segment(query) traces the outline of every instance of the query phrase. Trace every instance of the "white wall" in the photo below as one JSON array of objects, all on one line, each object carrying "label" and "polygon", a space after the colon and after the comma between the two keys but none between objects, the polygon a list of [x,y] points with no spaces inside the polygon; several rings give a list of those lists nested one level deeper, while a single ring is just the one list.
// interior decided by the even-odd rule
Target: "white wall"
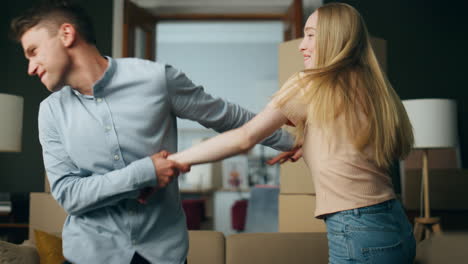
[{"label": "white wall", "polygon": [[[282,24],[278,22],[189,22],[157,23],[157,47],[156,56],[158,61],[170,64],[186,73],[189,78],[197,84],[203,85],[206,91],[212,94],[236,103],[254,112],[260,112],[268,101],[270,96],[278,89],[277,80],[278,57],[277,46],[282,40]],[[193,122],[182,120],[179,124],[179,128],[201,128],[201,126]]]},{"label": "white wall", "polygon": [[[238,104],[251,111],[257,113],[267,104],[271,96],[278,88],[278,44],[282,42],[283,36],[283,25],[280,21],[220,22],[202,22],[187,21],[183,22],[166,22],[158,23],[156,27],[156,55],[157,61],[167,63],[183,71],[196,84],[202,85],[208,93]],[[208,137],[214,135],[197,123],[186,120],[179,120],[179,149],[184,149],[190,146],[193,141],[200,137]],[[268,150],[267,155],[271,156],[277,153],[276,151]]]}]

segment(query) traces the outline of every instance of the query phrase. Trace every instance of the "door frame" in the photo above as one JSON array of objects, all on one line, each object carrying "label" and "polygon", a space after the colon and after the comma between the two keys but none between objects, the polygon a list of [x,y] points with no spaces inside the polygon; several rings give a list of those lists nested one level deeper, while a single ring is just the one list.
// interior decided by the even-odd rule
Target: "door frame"
[{"label": "door frame", "polygon": [[281,21],[285,24],[284,41],[290,40],[302,37],[303,19],[303,9],[302,0],[293,0],[286,13],[265,13],[245,14],[241,13],[233,14],[180,14],[176,13],[172,14],[161,14],[156,16],[137,6],[129,0],[114,0],[114,21],[113,56],[117,58],[120,57],[130,57],[134,56],[135,39],[135,31],[137,27],[141,28],[145,33],[146,42],[145,57],[147,59],[155,60],[155,47],[156,43],[155,32],[155,26],[158,21],[176,20],[209,21],[219,20],[224,21],[233,21],[274,20]]}]

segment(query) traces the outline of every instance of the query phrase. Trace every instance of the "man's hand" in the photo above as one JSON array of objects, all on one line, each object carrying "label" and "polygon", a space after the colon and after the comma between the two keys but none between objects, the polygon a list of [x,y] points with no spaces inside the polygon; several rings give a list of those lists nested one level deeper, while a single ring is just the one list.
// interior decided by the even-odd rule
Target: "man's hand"
[{"label": "man's hand", "polygon": [[266,163],[270,165],[273,165],[279,162],[281,164],[289,160],[293,162],[295,162],[301,158],[303,152],[302,147],[297,147],[288,152],[284,152],[269,160]]},{"label": "man's hand", "polygon": [[157,180],[157,187],[162,188],[166,187],[172,180],[178,176],[180,172],[186,172],[190,171],[190,166],[181,164],[171,160],[166,160],[170,153],[164,150],[151,156],[156,172]]},{"label": "man's hand", "polygon": [[180,164],[174,161],[166,160],[170,153],[164,150],[151,156],[152,161],[156,171],[157,182],[157,186],[153,187],[147,187],[140,191],[140,194],[138,198],[138,202],[145,204],[150,196],[160,188],[163,188],[170,184],[181,172],[186,172],[190,171],[190,166],[186,165]]}]

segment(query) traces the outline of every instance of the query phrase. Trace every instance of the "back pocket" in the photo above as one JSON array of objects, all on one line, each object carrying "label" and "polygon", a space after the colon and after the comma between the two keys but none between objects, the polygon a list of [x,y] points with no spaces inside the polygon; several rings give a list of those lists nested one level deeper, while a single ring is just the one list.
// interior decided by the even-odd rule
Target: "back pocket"
[{"label": "back pocket", "polygon": [[375,247],[363,248],[362,251],[363,256],[366,261],[365,263],[372,264],[405,264],[405,258],[403,250],[403,245],[402,241],[400,241],[393,245],[382,247]]}]

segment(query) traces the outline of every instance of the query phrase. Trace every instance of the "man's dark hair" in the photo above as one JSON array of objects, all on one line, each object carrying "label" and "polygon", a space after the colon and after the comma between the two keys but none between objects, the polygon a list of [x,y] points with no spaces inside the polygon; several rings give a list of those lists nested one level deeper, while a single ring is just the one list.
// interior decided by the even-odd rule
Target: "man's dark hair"
[{"label": "man's dark hair", "polygon": [[26,11],[22,14],[12,20],[11,25],[11,37],[15,40],[19,42],[24,33],[33,27],[39,25],[43,26],[48,29],[50,34],[56,34],[60,26],[64,23],[69,23],[73,25],[80,36],[87,42],[96,46],[96,39],[93,26],[90,18],[82,7],[72,4],[67,1],[48,1],[47,3],[43,3]]}]

